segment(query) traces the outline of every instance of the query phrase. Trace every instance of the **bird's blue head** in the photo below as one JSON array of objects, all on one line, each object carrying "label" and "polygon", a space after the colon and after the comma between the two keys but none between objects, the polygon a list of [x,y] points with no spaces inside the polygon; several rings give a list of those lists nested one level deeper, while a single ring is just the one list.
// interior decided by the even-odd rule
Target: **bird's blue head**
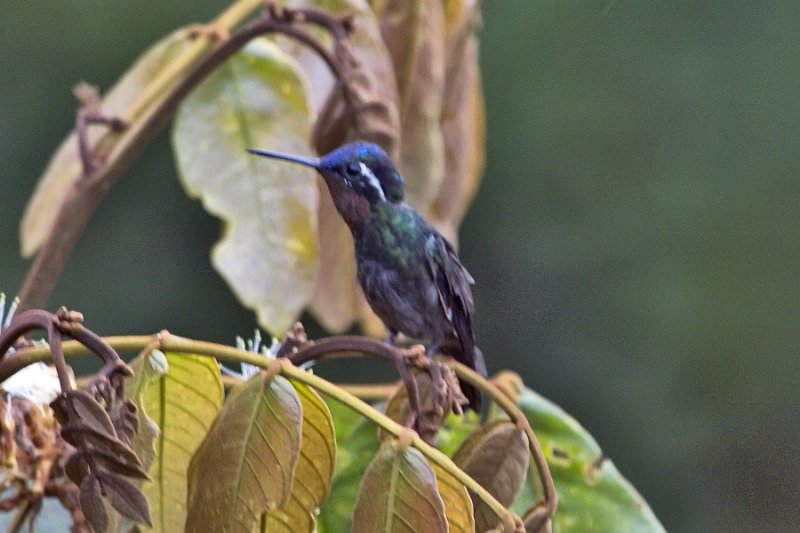
[{"label": "bird's blue head", "polygon": [[248,149],[254,154],[293,162],[314,168],[323,175],[335,200],[339,197],[356,195],[368,201],[371,206],[383,202],[395,203],[403,201],[404,191],[404,180],[384,150],[375,144],[359,141],[346,144],[319,158],[311,158],[258,149]]}]

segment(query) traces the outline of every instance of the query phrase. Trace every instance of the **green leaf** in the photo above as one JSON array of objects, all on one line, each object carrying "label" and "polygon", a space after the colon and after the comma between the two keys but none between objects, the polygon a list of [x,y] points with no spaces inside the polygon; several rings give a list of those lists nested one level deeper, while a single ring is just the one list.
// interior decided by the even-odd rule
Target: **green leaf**
[{"label": "green leaf", "polygon": [[447,526],[443,502],[438,492],[436,478],[433,470],[421,452],[411,447],[401,449],[396,441],[385,441],[365,473],[353,517],[353,533],[431,532],[447,532]]},{"label": "green leaf", "polygon": [[[155,350],[145,357],[134,361],[133,365],[137,372],[131,395],[144,419],[140,421],[140,434],[143,430],[152,439],[149,444],[145,435],[136,441],[141,454],[149,447],[155,451],[147,471],[152,481],[143,483],[142,489],[150,504],[154,530],[164,532],[182,530],[186,519],[187,483],[187,472],[192,456],[208,432],[221,406],[224,394],[217,362],[213,358],[187,354],[166,353]],[[153,426],[159,431],[153,433]]]},{"label": "green leaf", "polygon": [[269,379],[263,372],[248,380],[247,385],[225,403],[201,448],[195,455],[189,469],[189,513],[186,525],[186,531],[198,532],[239,531],[249,533],[260,521],[264,511],[282,507],[289,501],[295,469],[299,457],[303,416],[301,401],[295,389],[285,378],[278,376]]},{"label": "green leaf", "polygon": [[[452,458],[454,462],[495,497],[504,506],[510,505],[524,482],[530,459],[528,441],[524,431],[508,420],[495,420],[485,425],[473,433],[462,445]],[[482,532],[495,526],[502,520],[485,503],[472,493],[476,529]]]},{"label": "green leaf", "polygon": [[[77,143],[77,136],[73,131],[67,137],[53,155],[38,183],[34,193],[27,206],[20,227],[21,252],[24,257],[29,257],[39,249],[47,236],[58,214],[58,210],[72,183],[82,175],[82,168]],[[170,61],[184,49],[191,41],[186,38],[186,30],[180,29],[160,40],[141,55],[131,67],[106,94],[101,103],[101,108],[106,115],[111,116],[126,115],[130,106],[143,90]],[[107,130],[102,127],[95,127],[88,130],[89,145],[94,148]]]},{"label": "green leaf", "polygon": [[337,451],[336,464],[330,494],[320,506],[320,512],[317,518],[317,528],[320,533],[350,533],[353,511],[364,472],[380,446],[376,427],[346,406],[332,399],[326,399],[335,427]]},{"label": "green leaf", "polygon": [[303,421],[300,455],[295,469],[294,482],[289,500],[286,505],[276,510],[268,512],[266,516],[266,531],[273,533],[301,533],[314,531],[316,511],[328,495],[335,465],[336,449],[334,427],[330,412],[325,403],[316,392],[299,382],[291,381],[302,403]]},{"label": "green leaf", "polygon": [[244,150],[249,147],[262,147],[307,155],[311,123],[311,111],[303,75],[295,61],[266,39],[256,39],[221,66],[193,91],[178,111],[173,131],[173,144],[182,183],[188,195],[201,199],[206,210],[224,220],[226,231],[212,252],[212,262],[244,306],[255,310],[260,324],[277,336],[290,326],[311,297],[317,272],[318,259],[316,218],[318,195],[315,171],[251,155]]},{"label": "green leaf", "polygon": [[[664,528],[645,501],[632,485],[622,476],[610,460],[603,457],[601,449],[591,435],[572,417],[556,405],[529,389],[524,388],[519,395],[519,403],[541,444],[554,479],[559,498],[559,503],[554,522],[554,532],[572,532],[663,532]],[[539,484],[538,480],[528,479],[512,509],[521,514],[534,500],[533,483]]]}]

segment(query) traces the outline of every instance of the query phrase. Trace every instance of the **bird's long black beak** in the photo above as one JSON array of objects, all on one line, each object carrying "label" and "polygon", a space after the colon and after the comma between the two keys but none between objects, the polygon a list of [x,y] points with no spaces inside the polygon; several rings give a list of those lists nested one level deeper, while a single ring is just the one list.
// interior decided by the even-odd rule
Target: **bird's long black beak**
[{"label": "bird's long black beak", "polygon": [[253,154],[271,158],[289,161],[316,169],[320,169],[320,160],[316,158],[307,157],[296,155],[273,151],[253,148],[248,148],[247,151]]}]

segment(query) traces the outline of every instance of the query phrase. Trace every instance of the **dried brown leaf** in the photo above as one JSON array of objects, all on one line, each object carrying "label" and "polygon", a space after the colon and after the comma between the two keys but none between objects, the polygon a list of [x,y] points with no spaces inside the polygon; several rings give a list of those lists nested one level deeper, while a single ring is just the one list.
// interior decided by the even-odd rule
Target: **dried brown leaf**
[{"label": "dried brown leaf", "polygon": [[[472,434],[462,445],[453,457],[454,462],[487,490],[505,507],[511,504],[525,479],[530,459],[528,441],[524,431],[508,420],[497,420],[484,426]],[[493,511],[475,495],[471,494],[473,502],[476,527],[477,531],[484,531],[497,525],[499,519]]]},{"label": "dried brown leaf", "polygon": [[64,469],[67,476],[72,482],[79,486],[81,486],[86,476],[89,472],[88,465],[81,455],[82,454],[76,452],[71,455],[64,465]]},{"label": "dried brown leaf", "polygon": [[402,151],[397,162],[406,182],[407,201],[421,212],[427,212],[439,193],[445,172],[444,143],[440,124],[445,76],[445,27],[444,10],[441,3],[422,0],[387,0],[379,13],[381,33],[391,55],[399,92]]},{"label": "dried brown leaf", "polygon": [[137,522],[152,526],[148,503],[140,489],[122,477],[112,474],[98,474],[104,492],[114,509],[123,515]]},{"label": "dried brown leaf", "polygon": [[[397,107],[398,93],[390,56],[381,36],[378,21],[372,11],[364,0],[344,0],[325,7],[333,14],[352,14],[355,28],[350,37],[351,46],[346,49],[340,59],[344,65],[347,84],[352,90],[356,113],[346,105],[341,92],[336,86],[329,94],[325,103],[320,110],[312,139],[319,152],[325,153],[356,136],[361,139],[381,145],[394,160],[400,152],[400,121]],[[309,3],[292,1],[292,5]]]},{"label": "dried brown leaf", "polygon": [[[350,76],[357,106],[361,111],[356,118],[350,115],[328,69],[317,56],[296,43],[280,40],[281,46],[297,59],[306,74],[318,114],[311,142],[319,153],[326,153],[353,138],[358,123],[358,138],[380,144],[396,161],[399,154],[400,130],[397,89],[390,56],[382,39],[377,19],[365,0],[334,0],[321,6],[317,0],[294,0],[286,3],[292,7],[322,7],[333,15],[352,15],[355,22],[351,51],[359,66]],[[365,330],[372,334],[383,335],[382,325],[366,303],[358,290],[352,236],[333,206],[327,188],[323,187],[320,197],[318,220],[321,264],[309,309],[326,329],[333,332],[345,331],[357,318],[361,320]],[[331,38],[325,31],[313,31],[314,35],[327,45]]]},{"label": "dried brown leaf", "polygon": [[104,533],[108,530],[109,517],[102,498],[102,493],[99,481],[95,476],[87,476],[80,486],[80,490],[79,499],[82,511],[93,530],[97,533]]},{"label": "dried brown leaf", "polygon": [[446,533],[447,527],[443,502],[438,493],[435,474],[423,455],[413,447],[401,449],[396,441],[386,440],[365,472],[353,516],[352,533],[403,532],[412,531],[437,533]]},{"label": "dried brown leaf", "polygon": [[478,40],[474,33],[479,21],[480,14],[477,1],[472,0],[447,0],[445,10],[446,48],[447,64],[444,85],[445,89],[440,123],[444,141],[444,156],[445,164],[444,179],[432,209],[431,221],[452,242],[456,241],[458,227],[477,190],[482,175],[485,162],[485,114],[478,59]]},{"label": "dried brown leaf", "polygon": [[342,332],[350,326],[355,318],[358,310],[358,299],[354,245],[350,231],[336,210],[326,186],[320,181],[320,201],[318,213],[318,221],[320,260],[321,267],[318,273],[310,305],[311,312],[324,328],[332,332]]}]

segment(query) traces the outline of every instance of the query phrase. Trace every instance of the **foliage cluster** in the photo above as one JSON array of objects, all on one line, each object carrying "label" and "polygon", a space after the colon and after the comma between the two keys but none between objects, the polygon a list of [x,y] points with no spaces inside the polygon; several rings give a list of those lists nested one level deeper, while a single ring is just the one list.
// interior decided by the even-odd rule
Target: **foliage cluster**
[{"label": "foliage cluster", "polygon": [[[477,60],[478,3],[465,0],[419,2],[345,0],[272,4],[248,20],[261,2],[238,0],[209,25],[180,29],[151,47],[101,100],[96,90],[83,84],[75,91],[81,103],[74,131],[56,152],[31,201],[22,224],[23,254],[38,253],[22,291],[22,310],[0,335],[0,381],[51,356],[59,379],[47,402],[6,390],[1,442],[6,461],[3,510],[17,509],[12,531],[38,516],[43,496],[56,496],[73,517],[72,530],[245,531],[395,531],[402,526],[421,531],[659,530],[659,522],[577,423],[508,373],[487,381],[459,363],[424,360],[418,347],[399,349],[362,337],[336,337],[309,342],[294,320],[307,305],[327,328],[338,332],[357,319],[369,333],[380,328],[356,291],[351,238],[312,176],[244,155],[247,146],[264,146],[293,152],[326,151],[352,137],[378,142],[391,154],[408,180],[409,201],[451,239],[478,184],[483,162],[483,111]],[[268,331],[287,333],[273,349],[253,352],[170,336],[101,338],[83,326],[81,314],[61,310],[56,316],[41,310],[71,249],[105,193],[173,113],[175,154],[184,187],[227,225],[212,255],[215,267]],[[401,386],[356,389],[330,384],[301,365],[333,355],[382,357],[392,362],[402,378]],[[479,387],[492,404],[487,421],[462,413],[457,377]],[[94,352],[105,364],[95,376],[73,384],[65,357]],[[220,362],[250,365],[256,369],[224,385]],[[36,346],[23,337],[34,328],[46,330],[48,345]],[[127,366],[119,352],[140,352]],[[556,488],[564,505],[556,515]],[[379,402],[370,407],[358,395]]]}]

